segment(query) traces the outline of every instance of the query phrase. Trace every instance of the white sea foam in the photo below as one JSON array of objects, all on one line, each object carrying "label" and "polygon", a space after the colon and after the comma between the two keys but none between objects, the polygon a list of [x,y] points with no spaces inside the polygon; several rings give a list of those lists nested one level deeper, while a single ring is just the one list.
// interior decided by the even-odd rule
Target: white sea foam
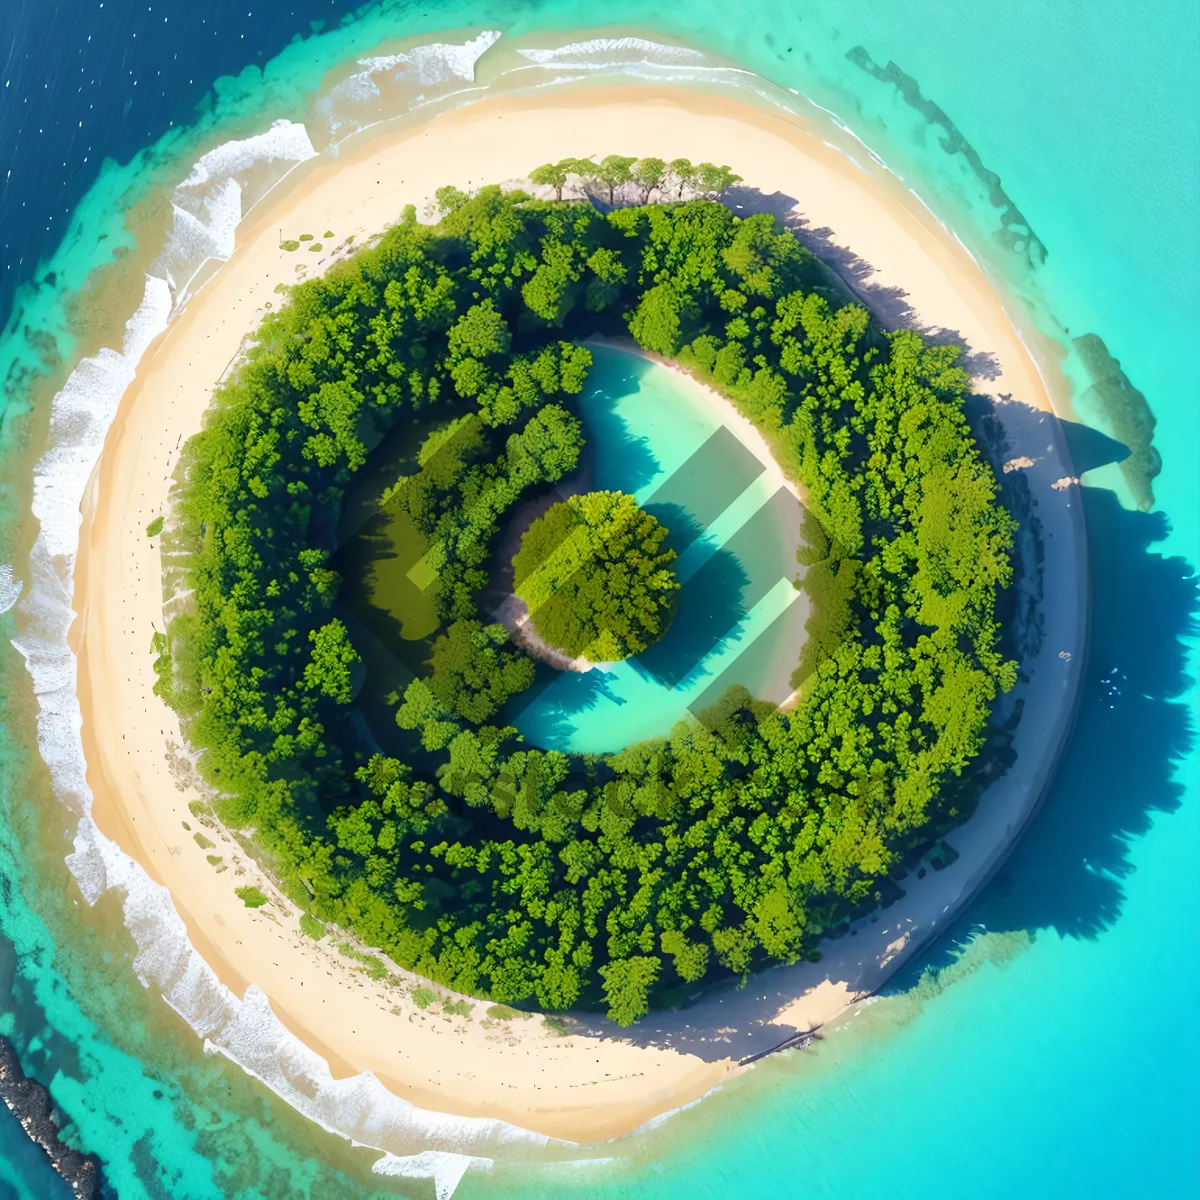
[{"label": "white sea foam", "polygon": [[228,141],[201,156],[181,185],[186,188],[199,186],[215,179],[225,180],[240,172],[271,162],[281,161],[293,163],[303,161],[314,156],[316,152],[304,125],[287,120],[278,120],[266,132],[246,139]]},{"label": "white sea foam", "polygon": [[386,117],[381,84],[392,84],[411,89],[410,101],[424,102],[454,94],[461,81],[474,82],[477,61],[502,36],[498,31],[488,30],[463,43],[431,43],[394,54],[360,58],[356,63],[361,69],[340,82],[317,107],[328,126],[331,138],[340,140]]},{"label": "white sea foam", "polygon": [[397,1177],[433,1178],[437,1200],[450,1200],[469,1167],[490,1168],[494,1160],[472,1156],[431,1151],[424,1151],[416,1155],[400,1157],[388,1154],[374,1164],[372,1169],[375,1174]]},{"label": "white sea foam", "polygon": [[693,66],[706,64],[704,53],[689,48],[669,45],[637,37],[598,38],[554,48],[522,47],[517,52],[535,64],[548,67],[587,68],[626,64],[636,61],[666,67]]},{"label": "white sea foam", "polygon": [[0,613],[6,612],[14,606],[20,597],[24,584],[15,580],[13,569],[9,564],[0,564]]},{"label": "white sea foam", "polygon": [[[227,1056],[309,1118],[355,1142],[380,1148],[406,1173],[434,1175],[440,1196],[450,1197],[467,1167],[512,1144],[545,1145],[548,1138],[493,1119],[453,1117],[422,1110],[392,1094],[370,1073],[335,1081],[326,1062],[291,1034],[273,1013],[264,992],[253,986],[239,1000],[192,947],[167,889],[153,882],[140,865],[101,833],[94,823],[80,735],[82,720],[77,691],[77,662],[65,639],[73,618],[73,571],[78,548],[81,503],[98,461],[104,438],[142,355],[179,308],[186,285],[206,259],[230,257],[246,193],[240,178],[267,163],[289,169],[314,151],[304,127],[279,122],[268,133],[215,148],[198,161],[173,196],[174,221],[167,243],[147,274],[143,299],[126,325],[120,349],[106,348],[80,362],[52,403],[48,447],[35,468],[32,509],[41,527],[29,559],[30,584],[21,603],[23,633],[14,643],[26,662],[38,704],[38,744],[61,802],[79,819],[68,864],[88,904],[114,889],[123,895],[123,917],[139,948],[133,968],[144,985],[155,987],[205,1041],[206,1048]],[[10,607],[22,592],[9,567],[0,567],[0,607]]]},{"label": "white sea foam", "polygon": [[402,65],[411,66],[420,82],[424,84],[442,83],[457,78],[470,81],[474,79],[475,66],[479,59],[501,36],[499,31],[489,30],[462,44],[437,43],[415,47],[405,53],[359,59],[358,64],[364,67],[367,75],[393,70]]}]

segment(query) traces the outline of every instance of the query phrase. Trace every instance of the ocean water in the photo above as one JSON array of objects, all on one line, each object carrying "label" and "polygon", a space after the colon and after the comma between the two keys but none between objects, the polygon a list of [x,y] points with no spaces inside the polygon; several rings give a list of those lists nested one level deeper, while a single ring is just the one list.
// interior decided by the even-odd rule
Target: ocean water
[{"label": "ocean water", "polygon": [[[1200,430],[1191,375],[1200,328],[1200,12],[1189,2],[876,4],[863,0],[630,3],[447,4],[206,6],[192,10],[88,0],[66,21],[48,6],[10,3],[0,15],[7,56],[0,93],[0,231],[4,240],[0,536],[0,609],[26,597],[0,619],[0,932],[0,1027],[59,1106],[68,1140],[97,1155],[117,1196],[433,1194],[492,1196],[693,1196],[1188,1197],[1200,1194],[1200,1053],[1195,915],[1200,911],[1196,656],[1200,546]],[[87,906],[93,876],[71,873],[96,847],[78,839],[78,797],[62,800],[72,718],[57,643],[66,610],[30,614],[30,596],[51,594],[55,553],[69,549],[72,493],[43,485],[39,501],[47,557],[31,556],[30,472],[45,439],[48,401],[33,378],[49,357],[64,371],[99,340],[115,351],[75,391],[80,403],[106,404],[168,303],[155,287],[121,343],[141,287],[123,312],[70,304],[101,263],[148,265],[152,239],[174,231],[166,267],[180,286],[205,255],[226,253],[238,214],[307,149],[292,125],[257,143],[278,119],[303,124],[312,149],[407,104],[429,103],[522,66],[531,88],[564,76],[646,78],[749,88],[827,122],[830,139],[886,161],[987,266],[1031,326],[1057,342],[1079,401],[1071,438],[1084,478],[1093,590],[1091,651],[1078,727],[1044,808],[1008,863],[955,927],[880,999],[810,1052],[769,1061],[700,1104],[630,1138],[544,1163],[537,1153],[387,1160],[316,1126],[195,1036],[160,997],[162,974],[127,930],[119,893]],[[1089,404],[1073,337],[1098,333],[1153,409],[1162,464],[1152,512],[1137,512],[1110,459],[1105,416]],[[29,1146],[1,1155],[13,1194],[52,1195]],[[85,430],[55,480],[73,478],[99,443]],[[209,179],[176,193],[200,155],[234,140],[243,146],[206,160]],[[15,637],[39,671],[40,712]],[[417,52],[397,39],[447,43],[456,51]],[[140,243],[122,214],[138,204]],[[0,1151],[18,1130],[0,1121]],[[404,1154],[424,1149],[410,1130]]]}]

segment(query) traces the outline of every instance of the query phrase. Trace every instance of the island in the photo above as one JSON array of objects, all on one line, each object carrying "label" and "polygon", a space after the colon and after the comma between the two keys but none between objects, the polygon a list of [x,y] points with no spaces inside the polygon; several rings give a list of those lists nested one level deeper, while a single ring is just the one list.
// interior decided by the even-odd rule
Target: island
[{"label": "island", "polygon": [[[776,219],[717,202],[731,173],[670,155],[715,146],[749,178],[777,150],[793,170],[808,155],[749,117],[665,106],[646,154],[577,158],[564,117],[515,102],[438,120],[442,147],[416,181],[395,176],[410,134],[316,174],[285,202],[288,238],[262,220],[151,353],[106,445],[77,581],[87,760],[101,825],[152,865],[182,911],[191,939],[235,995],[262,986],[278,1016],[343,1076],[361,1068],[423,1108],[504,1119],[546,1134],[589,1140],[625,1131],[721,1082],[738,1060],[619,1036],[657,1012],[700,1012],[706,992],[820,964],[829,937],[895,898],[894,869],[970,817],[992,775],[980,767],[998,703],[1019,683],[998,608],[1012,583],[1020,531],[963,408],[974,384],[956,344],[883,325]],[[799,505],[795,587],[810,603],[786,704],[735,687],[661,736],[590,755],[532,745],[507,716],[554,666],[533,653],[481,601],[505,572],[541,643],[590,669],[645,660],[673,638],[690,591],[682,566],[699,532],[611,489],[554,490],[580,472],[589,437],[580,409],[598,335],[678,366],[720,406],[725,424]],[[339,561],[347,496],[420,538],[407,584],[428,627],[417,663],[399,653],[391,691],[359,703],[385,674],[357,627]],[[938,241],[938,270],[920,269],[921,237],[881,203],[869,213],[926,296],[1001,356],[1008,385],[1045,410],[1045,389],[985,282]],[[445,156],[502,119],[516,146],[560,146],[545,168],[480,152],[495,184],[445,188]],[[295,282],[302,224],[344,239],[321,271]],[[514,512],[548,499],[505,562],[493,553]],[[592,114],[612,142],[631,110],[616,99]],[[858,993],[844,988],[803,1019],[827,1021]],[[1044,783],[1067,725],[1028,764]],[[610,203],[626,172],[651,202]],[[428,197],[441,212],[422,222],[415,204]],[[414,199],[387,215],[392,191]]]}]

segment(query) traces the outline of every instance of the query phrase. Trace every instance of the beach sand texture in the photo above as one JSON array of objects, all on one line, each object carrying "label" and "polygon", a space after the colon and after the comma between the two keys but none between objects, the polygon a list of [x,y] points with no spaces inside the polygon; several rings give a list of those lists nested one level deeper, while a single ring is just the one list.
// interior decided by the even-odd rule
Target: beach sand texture
[{"label": "beach sand texture", "polygon": [[[396,1094],[434,1112],[498,1118],[552,1137],[589,1142],[628,1133],[650,1118],[701,1096],[737,1070],[737,1060],[839,1015],[855,997],[872,991],[977,889],[1037,806],[1070,724],[1087,627],[1078,490],[1053,491],[1049,482],[1074,475],[1038,369],[979,266],[895,178],[863,172],[795,124],[733,101],[680,90],[594,90],[485,101],[317,162],[296,186],[254,212],[238,229],[238,247],[145,356],[110,430],[85,500],[76,582],[74,631],[89,783],[100,828],[169,889],[194,945],[234,993],[257,984],[285,1025],[327,1060],[336,1078],[368,1070]],[[952,330],[991,363],[977,390],[1011,400],[996,411],[1034,465],[1025,471],[1047,548],[1043,634],[1017,738],[1018,765],[986,795],[976,818],[950,838],[961,856],[952,867],[929,877],[856,937],[833,942],[824,962],[775,969],[740,992],[725,988],[681,1014],[655,1014],[628,1035],[593,1021],[595,1036],[561,1036],[540,1019],[486,1019],[487,1003],[475,1002],[472,1017],[448,1017],[359,972],[354,961],[299,935],[296,915],[227,833],[200,826],[187,806],[201,795],[187,780],[179,721],[153,693],[151,634],[164,628],[160,539],[146,536],[146,525],[164,511],[180,448],[199,428],[213,388],[280,283],[294,283],[299,260],[313,273],[329,260],[280,250],[279,239],[328,229],[359,244],[399,219],[407,202],[422,210],[437,187],[517,180],[542,160],[614,152],[726,162],[781,210],[796,204],[811,228],[873,268],[868,285],[899,289],[922,325]],[[233,892],[253,882],[275,898],[267,908],[249,910]],[[219,875],[209,855],[231,868]]]}]

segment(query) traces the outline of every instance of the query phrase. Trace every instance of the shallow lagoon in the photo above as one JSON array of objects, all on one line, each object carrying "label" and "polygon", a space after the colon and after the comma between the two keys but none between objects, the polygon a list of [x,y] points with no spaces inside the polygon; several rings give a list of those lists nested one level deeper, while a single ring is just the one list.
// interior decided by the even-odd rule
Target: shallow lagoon
[{"label": "shallow lagoon", "polygon": [[590,489],[627,491],[671,530],[668,543],[679,555],[680,601],[672,623],[660,641],[635,658],[582,673],[554,672],[510,705],[509,718],[531,742],[551,749],[582,753],[612,752],[636,741],[667,734],[675,723],[712,705],[727,687],[740,684],[756,696],[779,703],[790,694],[807,612],[807,599],[792,583],[799,571],[794,554],[801,510],[787,491],[775,492],[758,461],[728,428],[702,389],[682,374],[620,350],[593,345],[594,364],[579,406],[589,441]]}]

